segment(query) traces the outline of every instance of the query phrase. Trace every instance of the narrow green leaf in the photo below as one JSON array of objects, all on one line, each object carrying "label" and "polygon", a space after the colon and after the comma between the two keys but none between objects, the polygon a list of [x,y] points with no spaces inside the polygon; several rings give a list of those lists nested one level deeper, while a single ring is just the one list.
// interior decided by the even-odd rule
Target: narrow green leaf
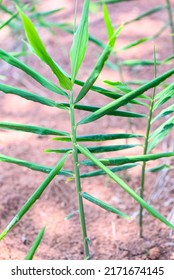
[{"label": "narrow green leaf", "polygon": [[174,55],[172,55],[163,60],[164,62],[165,63],[166,63],[174,59]]},{"label": "narrow green leaf", "polygon": [[174,116],[173,116],[165,122],[154,131],[150,134],[148,146],[148,152],[150,151],[158,145],[170,132],[174,126]]},{"label": "narrow green leaf", "polygon": [[120,26],[113,35],[111,39],[109,41],[106,47],[96,63],[89,77],[84,85],[81,90],[75,101],[75,103],[78,103],[87,93],[91,88],[97,79],[104,66],[104,65],[108,58],[114,46],[116,40],[120,33],[123,28],[124,27]]},{"label": "narrow green leaf", "polygon": [[150,37],[146,37],[142,38],[130,43],[123,47],[118,50],[119,51],[123,51],[131,48],[141,44],[150,40],[152,38]]},{"label": "narrow green leaf", "polygon": [[[79,176],[82,178],[94,177],[104,175],[106,175],[106,172],[100,169],[101,170],[96,170],[91,172],[83,173]],[[124,165],[123,165],[116,167],[108,169],[115,173],[116,172],[117,172],[129,169],[134,167],[138,165],[136,164],[126,164]]]},{"label": "narrow green leaf", "polygon": [[38,234],[32,246],[27,254],[25,258],[25,260],[32,260],[34,255],[35,255],[35,253],[41,242],[42,241],[45,230],[45,226]]},{"label": "narrow green leaf", "polygon": [[127,25],[136,21],[138,21],[148,16],[158,12],[164,9],[166,9],[167,6],[165,5],[159,5],[151,9],[146,11],[147,12],[142,12],[144,13],[140,14],[136,17],[130,20],[125,22],[124,25]]},{"label": "narrow green leaf", "polygon": [[[146,115],[133,112],[123,111],[118,110],[114,111],[114,110],[112,111],[107,113],[106,115],[117,116],[119,116],[129,118],[142,118],[146,117]],[[92,106],[88,106],[79,104],[75,104],[74,107],[75,109],[80,110],[92,112],[94,112],[101,108],[100,107]],[[63,104],[68,107],[70,106],[66,103],[61,103]]]},{"label": "narrow green leaf", "polygon": [[[135,134],[130,134],[121,133],[117,134],[98,134],[88,135],[78,136],[77,138],[77,142],[87,142],[104,141],[117,139],[121,139],[138,138],[143,138],[144,136],[145,135]],[[57,137],[55,138],[52,139],[54,140],[66,142],[71,142],[71,138],[69,137]]]},{"label": "narrow green leaf", "polygon": [[130,80],[132,81],[127,81],[127,84],[130,85],[142,85],[147,83],[149,81],[145,80]]},{"label": "narrow green leaf", "polygon": [[[94,86],[91,87],[91,91],[97,92],[107,96],[108,93],[109,94],[111,94],[111,97],[113,94],[113,97],[110,98],[116,99],[122,96],[120,95],[122,94],[119,94],[115,92],[108,90],[105,89],[97,86],[92,85]],[[75,84],[81,86],[82,88],[85,84],[85,82],[76,79],[75,82]],[[109,98],[110,96],[108,95],[108,96]]]},{"label": "narrow green leaf", "polygon": [[7,6],[2,4],[2,0],[0,2],[0,7],[2,11],[8,14],[13,15],[13,12],[6,7]]},{"label": "narrow green leaf", "polygon": [[118,90],[124,93],[128,93],[132,91],[132,89],[128,86],[127,85],[127,84],[117,81],[113,81],[115,82],[108,80],[104,80],[103,82],[108,85],[108,86],[113,87]]},{"label": "narrow green leaf", "polygon": [[4,51],[5,50],[0,49],[0,58],[2,59],[9,64],[21,70],[31,77],[45,88],[56,93],[66,97],[68,97],[67,93],[58,87],[53,83],[41,75],[30,67],[25,64],[13,56]]},{"label": "narrow green leaf", "polygon": [[[6,156],[2,154],[0,154],[0,162],[5,162],[18,165],[21,166],[23,166],[32,170],[33,170],[45,173],[50,173],[54,167],[46,166],[38,164],[31,162],[18,159],[11,157]],[[71,171],[62,169],[57,173],[60,175],[69,176],[73,176],[73,173]]]},{"label": "narrow green leaf", "polygon": [[64,220],[68,220],[72,218],[74,215],[79,214],[79,210],[74,210],[76,211],[73,211],[67,215],[64,219]]},{"label": "narrow green leaf", "polygon": [[[126,94],[132,91],[132,90],[127,84],[117,81],[115,82],[107,80],[102,81],[109,86],[116,89],[117,90],[125,94]],[[141,98],[150,100],[150,97],[146,96],[148,95],[142,94],[137,98]]]},{"label": "narrow green leaf", "polygon": [[0,25],[0,29],[1,29],[9,24],[12,20],[16,18],[18,14],[18,12],[14,14],[10,17],[10,18]]},{"label": "narrow green leaf", "polygon": [[[160,28],[158,32],[154,34],[151,38],[153,39],[151,40],[155,40],[160,37],[163,32],[168,28],[168,21],[166,24],[165,22],[161,28]],[[164,62],[165,64],[165,61]]]},{"label": "narrow green leaf", "polygon": [[174,230],[174,225],[173,225],[168,221],[159,213],[152,207],[146,202],[135,192],[118,176],[111,171],[103,164],[96,158],[84,147],[80,145],[78,145],[78,148],[81,152],[82,153],[96,165],[106,172],[106,174],[118,184],[119,184],[122,189],[123,189],[140,204],[149,212],[149,214],[153,216],[158,219],[165,224],[170,228],[173,230]]},{"label": "narrow green leaf", "polygon": [[157,166],[146,170],[146,172],[153,172],[151,173],[155,172],[158,172],[162,170],[170,169],[173,167],[170,165],[166,164],[162,164]]},{"label": "narrow green leaf", "polygon": [[155,99],[156,101],[154,108],[154,110],[155,110],[165,103],[171,98],[174,96],[174,83],[171,84],[159,93],[157,94]]},{"label": "narrow green leaf", "polygon": [[82,191],[81,196],[85,199],[102,208],[109,212],[111,212],[115,214],[116,214],[122,218],[127,219],[131,219],[131,217],[125,214],[119,210],[114,207],[113,207],[110,205],[96,198],[85,192],[83,192]]},{"label": "narrow green leaf", "polygon": [[31,54],[31,52],[26,50],[22,50],[18,52],[11,52],[8,54],[15,58],[23,57],[27,56]]},{"label": "narrow green leaf", "polygon": [[5,122],[0,122],[0,127],[1,129],[14,130],[25,132],[33,133],[41,135],[51,135],[68,136],[69,134],[69,133],[62,131],[52,129],[44,127],[30,125],[22,124],[13,123]]},{"label": "narrow green leaf", "polygon": [[74,83],[75,78],[82,63],[86,53],[88,42],[88,16],[90,0],[85,0],[84,3],[82,14],[81,18],[80,23],[74,35],[73,43],[70,51],[71,65],[72,79],[72,83]]},{"label": "narrow green leaf", "polygon": [[[118,151],[126,149],[133,148],[141,145],[135,144],[131,144],[129,145],[119,145],[105,146],[101,146],[87,147],[88,150],[93,153],[100,153],[109,152]],[[68,151],[70,151],[73,149],[71,148],[66,148],[62,149],[49,149],[45,150],[45,152],[54,153],[64,153]]]},{"label": "narrow green leaf", "polygon": [[62,109],[66,109],[65,104],[64,106],[61,102],[60,104],[52,100],[35,94],[28,91],[23,90],[18,88],[3,84],[0,83],[0,91],[4,92],[6,94],[13,94],[21,97],[28,100],[35,102],[52,107],[56,107]]},{"label": "narrow green leaf", "polygon": [[[139,60],[133,59],[135,60],[131,59],[133,60],[125,60],[119,63],[121,64],[121,65],[129,67],[142,66],[152,66],[154,65],[154,61],[152,60]],[[163,65],[164,63],[164,61],[157,61],[156,64],[159,65]]]},{"label": "narrow green leaf", "polygon": [[123,2],[133,1],[131,0],[101,0],[103,1],[98,1],[94,3],[97,5],[99,5],[100,3],[100,5],[104,3],[107,4],[111,4]]},{"label": "narrow green leaf", "polygon": [[109,40],[111,39],[115,31],[112,25],[112,24],[109,14],[107,7],[105,3],[103,3],[103,12],[105,24],[107,29],[108,39]]},{"label": "narrow green leaf", "polygon": [[95,121],[105,115],[112,110],[117,109],[121,106],[128,104],[130,101],[137,97],[141,94],[148,90],[148,89],[153,88],[155,87],[168,78],[174,74],[174,68],[169,71],[158,77],[152,80],[146,84],[141,86],[137,89],[134,90],[129,93],[110,103],[106,105],[102,108],[91,114],[82,119],[78,124],[84,124]]},{"label": "narrow green leaf", "polygon": [[[147,117],[146,115],[133,112],[125,111],[116,110],[115,112],[114,110],[110,112],[105,115],[114,116],[119,116],[129,118],[143,118]],[[100,107],[92,106],[83,105],[79,104],[75,104],[74,107],[74,109],[79,110],[90,112],[94,112],[101,108]],[[69,107],[70,109],[70,104],[68,103],[56,103],[56,107],[67,110]]]},{"label": "narrow green leaf", "polygon": [[159,119],[173,113],[174,111],[174,106],[172,103],[172,105],[161,111],[152,121],[153,122],[154,122]]},{"label": "narrow green leaf", "polygon": [[40,197],[49,184],[54,178],[57,174],[62,168],[69,153],[66,153],[59,161],[49,174],[47,176],[41,184],[31,196],[28,200],[22,207],[19,211],[10,222],[4,230],[0,235],[0,240],[4,238],[9,231],[13,228],[28,211],[33,205]]},{"label": "narrow green leaf", "polygon": [[63,73],[60,67],[58,67],[58,66],[49,55],[45,47],[36,30],[33,24],[29,18],[24,14],[22,10],[18,7],[18,11],[21,17],[26,34],[27,37],[30,44],[38,57],[48,65],[56,76],[57,77],[60,84],[63,88],[70,90],[72,89],[72,84],[68,77]]},{"label": "narrow green leaf", "polygon": [[[169,152],[165,153],[152,154],[144,155],[130,156],[124,157],[108,158],[102,159],[98,159],[101,163],[107,166],[118,165],[120,165],[128,163],[144,162],[145,162],[162,158],[171,157],[173,157],[174,156],[174,152]],[[95,165],[94,161],[84,160],[80,163],[87,166],[95,166]]]},{"label": "narrow green leaf", "polygon": [[[96,86],[93,85],[90,90],[101,94],[108,97],[112,99],[117,99],[123,96],[121,95],[123,94],[117,93],[114,91],[107,90],[103,88]],[[131,103],[144,106],[145,104],[141,102],[136,100],[133,100],[129,102]],[[79,80],[75,80],[75,84],[76,84],[83,87],[85,84],[86,83]]]},{"label": "narrow green leaf", "polygon": [[43,12],[33,12],[31,15],[32,18],[34,18],[38,19],[40,17],[46,17],[54,14],[63,10],[63,8],[58,8],[56,9],[50,10]]}]

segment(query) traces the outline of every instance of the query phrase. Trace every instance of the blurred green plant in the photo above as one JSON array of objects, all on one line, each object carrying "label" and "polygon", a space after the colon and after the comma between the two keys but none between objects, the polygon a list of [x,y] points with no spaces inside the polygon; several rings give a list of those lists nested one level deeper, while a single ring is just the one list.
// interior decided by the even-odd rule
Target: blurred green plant
[{"label": "blurred green plant", "polygon": [[45,228],[43,228],[38,234],[33,244],[32,245],[32,246],[27,254],[25,258],[25,260],[32,260],[34,255],[35,255],[36,251],[38,248],[43,238],[44,232],[45,232]]}]

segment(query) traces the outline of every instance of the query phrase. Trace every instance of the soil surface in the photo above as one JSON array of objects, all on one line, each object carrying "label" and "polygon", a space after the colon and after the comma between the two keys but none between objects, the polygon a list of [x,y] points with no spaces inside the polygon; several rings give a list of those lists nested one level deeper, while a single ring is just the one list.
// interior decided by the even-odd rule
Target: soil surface
[{"label": "soil surface", "polygon": [[[131,221],[124,220],[88,202],[84,202],[88,236],[90,240],[90,251],[93,259],[120,259],[124,260],[145,259],[174,259],[174,234],[163,224],[144,212],[144,238],[140,239],[138,235],[138,204],[132,199],[115,183],[105,176],[82,179],[82,190],[110,204],[133,217]],[[83,259],[84,255],[78,214],[65,221],[65,217],[71,212],[77,210],[77,203],[75,183],[62,176],[57,176],[33,207],[0,243],[0,259],[23,259],[31,246],[40,229],[46,225],[45,235],[34,259],[72,260]],[[26,168],[6,163],[0,163],[0,230],[2,231],[42,181],[46,175]],[[44,126],[66,131],[70,131],[69,118],[69,112],[45,106],[11,95],[5,95],[0,91],[1,104],[0,119],[4,121]],[[67,143],[51,141],[52,137],[35,135],[20,132],[0,130],[0,153],[9,156],[45,165],[52,166],[57,162],[60,156],[56,154],[48,154],[42,151],[49,148],[68,147]],[[172,222],[174,222],[174,189],[173,182],[174,172],[171,170],[153,174],[147,172],[145,190],[145,199],[157,210]],[[130,42],[156,34],[168,19],[168,13],[164,10],[129,25],[126,25],[119,38],[115,50],[117,51]],[[155,43],[158,59],[162,60],[172,55],[172,43],[169,27],[156,39],[145,43],[123,52],[118,52],[118,57],[120,62],[126,59],[146,59],[153,60],[153,49]],[[53,34],[41,27],[40,34],[49,52],[67,72],[70,72],[69,51],[73,37],[55,27]],[[5,76],[5,83],[22,88],[60,102],[66,101],[63,97],[47,91],[22,72],[1,61],[0,74]],[[132,1],[108,6],[113,21],[116,25],[132,19],[138,15],[158,5],[163,5],[165,1],[161,0],[151,1]],[[90,125],[79,126],[78,135],[101,133],[123,133],[130,130],[127,119],[111,117],[105,117]],[[73,21],[75,1],[68,0],[60,1],[49,0],[49,9],[65,7],[65,9],[50,17],[49,20],[60,23]],[[8,28],[0,30],[0,47],[10,52],[19,51],[23,35]],[[90,11],[89,24],[90,34],[100,40],[107,41],[106,33],[102,17],[101,9],[92,7]],[[154,66],[136,67],[123,67],[122,71],[125,81],[154,79]],[[79,73],[78,78],[85,81],[102,50],[90,41],[86,57]],[[118,173],[121,177],[133,189],[137,191],[140,185],[141,166]],[[42,74],[56,82],[48,68],[33,55],[21,59]],[[112,100],[96,93],[90,92],[81,103],[87,105],[100,106]],[[109,79],[113,81],[120,80],[118,72],[110,69],[106,65],[96,84],[103,86],[102,80]],[[131,129],[135,133],[144,134],[146,127],[146,119],[132,119]],[[162,152],[173,149],[172,145],[172,134],[153,152]],[[142,152],[142,147],[122,152],[117,152],[103,155],[107,157],[111,156],[134,155]],[[41,1],[37,6],[38,11],[46,11],[48,7],[48,1]],[[173,67],[172,62],[167,65],[158,66],[158,75]],[[150,162],[147,167],[151,167],[160,163],[170,163],[170,160],[162,160],[155,163]],[[78,1],[77,20],[79,19],[83,1]],[[70,156],[64,168],[72,170],[72,161]],[[141,113],[148,113],[142,108],[135,106],[131,110]],[[76,120],[80,119],[87,114],[76,110]],[[96,168],[81,167],[81,172],[91,171]],[[142,144],[139,139],[132,140],[127,143]],[[103,144],[120,144],[119,139]],[[76,87],[77,94],[80,88]],[[114,64],[114,59],[110,59]]]}]

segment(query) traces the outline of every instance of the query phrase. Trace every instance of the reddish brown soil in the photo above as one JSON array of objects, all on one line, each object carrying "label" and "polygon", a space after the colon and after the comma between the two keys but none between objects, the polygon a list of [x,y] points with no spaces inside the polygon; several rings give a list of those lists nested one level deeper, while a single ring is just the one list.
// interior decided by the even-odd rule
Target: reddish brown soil
[{"label": "reddish brown soil", "polygon": [[[137,215],[139,207],[121,188],[105,176],[82,180],[82,186],[83,190],[133,216],[132,221],[125,221],[112,214],[105,211],[91,203],[85,202],[85,210],[88,235],[91,241],[90,250],[94,259],[174,259],[174,237],[166,226],[146,213],[144,215],[144,239],[138,239],[138,219]],[[46,230],[43,241],[34,259],[83,259],[83,249],[78,214],[69,220],[63,220],[69,213],[77,209],[77,203],[74,181],[67,182],[65,177],[57,176],[34,206],[19,223],[0,243],[0,259],[23,259],[40,229],[46,225]],[[5,163],[0,163],[1,170],[0,177],[0,230],[4,228],[45,177],[45,175],[25,168]],[[45,126],[69,131],[69,116],[67,112],[39,105],[12,95],[6,96],[0,92],[1,102],[0,118],[4,121],[8,121]],[[51,137],[40,137],[30,134],[18,132],[0,130],[0,153],[10,156],[52,166],[58,159],[57,155],[43,153],[45,148],[62,147],[68,145],[50,141]],[[174,172],[170,171],[154,175],[148,173],[146,181],[146,198],[159,212],[172,221],[172,213],[174,198],[173,178]],[[154,35],[167,19],[167,13],[163,11],[125,27],[118,41],[118,48],[143,37]],[[68,54],[72,40],[72,36],[55,29],[55,36],[42,29],[41,35],[49,51],[66,71],[70,70]],[[161,0],[135,1],[109,6],[113,21],[117,24],[128,20],[149,9],[165,2]],[[5,75],[7,84],[15,85],[61,102],[66,101],[57,95],[46,91],[21,72],[1,62],[1,75]],[[78,127],[78,134],[123,132],[129,127],[126,119],[106,117],[99,119],[96,123]],[[151,41],[119,54],[120,60],[127,59],[153,59],[153,49],[154,43]],[[49,9],[65,6],[66,9],[51,19],[58,22],[73,21],[74,1],[66,0],[62,1],[49,1]],[[85,81],[101,50],[90,42],[86,58],[78,77]],[[90,33],[99,39],[107,41],[102,18],[102,14],[99,10],[90,14]],[[163,59],[172,54],[170,31],[168,28],[155,42],[158,58]],[[124,67],[124,80],[146,79],[153,79],[153,67],[140,67],[128,68]],[[9,51],[17,50],[20,43],[17,35],[4,28],[1,32],[1,47]],[[140,166],[126,172],[119,174],[135,191],[140,186]],[[111,101],[103,96],[90,92],[83,102],[99,106]],[[27,58],[27,63],[47,77],[51,75],[48,69],[32,55],[31,59]],[[103,79],[119,80],[118,73],[112,71],[105,67],[97,83],[100,84]],[[144,133],[147,120],[133,120],[133,132],[138,133]],[[172,136],[155,152],[165,151],[168,147]],[[158,73],[162,73],[166,70],[172,68],[172,64],[165,66],[158,66]],[[142,153],[141,147],[133,151],[123,152],[118,155]],[[38,10],[47,10],[47,1],[43,1]],[[72,162],[70,157],[65,167],[72,168]],[[77,120],[86,114],[82,112],[77,112]],[[80,15],[81,3],[77,14]],[[141,110],[135,106],[134,110]],[[132,139],[129,143],[136,143]],[[83,171],[89,170],[83,167]],[[113,142],[119,144],[118,140]],[[152,162],[149,166],[153,166]]]}]

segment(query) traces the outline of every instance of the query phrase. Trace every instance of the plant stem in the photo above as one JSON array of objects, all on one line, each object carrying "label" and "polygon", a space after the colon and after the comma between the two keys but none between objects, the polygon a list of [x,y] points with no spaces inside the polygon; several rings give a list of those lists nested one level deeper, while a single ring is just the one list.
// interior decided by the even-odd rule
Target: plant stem
[{"label": "plant stem", "polygon": [[[144,149],[143,154],[145,155],[147,154],[149,137],[150,134],[151,124],[153,113],[153,109],[155,101],[156,87],[155,87],[153,91],[153,92],[150,104],[150,109],[148,117],[148,121],[147,125],[145,138]],[[140,192],[140,196],[143,200],[144,198],[144,192],[145,180],[146,162],[143,162],[141,174],[141,179]],[[140,205],[139,218],[139,237],[142,238],[143,238],[143,209],[142,205]],[[156,66],[156,54],[154,49],[154,66],[155,78],[156,76],[156,71],[157,73]]]},{"label": "plant stem", "polygon": [[70,96],[70,112],[71,130],[72,134],[71,137],[73,152],[73,157],[74,169],[76,185],[76,190],[78,198],[78,206],[80,218],[80,222],[81,226],[82,236],[84,248],[85,259],[89,259],[90,258],[89,253],[88,243],[87,232],[86,227],[84,210],[83,203],[83,199],[81,195],[82,190],[81,188],[80,175],[78,157],[78,152],[76,138],[76,128],[75,119],[74,108],[73,91],[71,91]]},{"label": "plant stem", "polygon": [[169,15],[169,20],[171,29],[172,39],[173,51],[174,53],[174,23],[172,9],[171,1],[170,0],[166,0],[167,4],[168,13]]},{"label": "plant stem", "polygon": [[[145,155],[147,154],[148,142],[150,131],[152,115],[153,107],[154,103],[154,99],[152,99],[151,102],[151,106],[150,113],[148,117],[148,124],[146,130],[145,142],[143,154]],[[144,192],[145,178],[146,162],[143,162],[141,174],[141,179],[140,196],[143,200],[144,198]],[[142,205],[140,205],[139,222],[139,237],[142,238],[143,236],[143,209]]]}]

